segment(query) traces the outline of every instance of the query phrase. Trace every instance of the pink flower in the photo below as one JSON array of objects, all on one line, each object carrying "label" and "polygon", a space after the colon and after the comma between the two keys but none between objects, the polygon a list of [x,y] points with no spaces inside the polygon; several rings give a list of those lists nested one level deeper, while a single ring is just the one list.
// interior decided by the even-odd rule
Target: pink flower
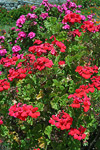
[{"label": "pink flower", "polygon": [[30,36],[30,40],[31,39],[35,37],[35,33],[34,32],[30,32],[28,35],[29,38]]},{"label": "pink flower", "polygon": [[11,30],[15,30],[15,27],[12,27]]},{"label": "pink flower", "polygon": [[31,9],[31,11],[35,10],[37,7],[36,6],[32,6]]},{"label": "pink flower", "polygon": [[36,16],[33,12],[33,14],[29,13],[28,12],[27,17],[31,19],[36,19],[37,18],[37,14]]},{"label": "pink flower", "polygon": [[26,33],[23,31],[22,31],[18,33],[18,37],[21,38],[19,39],[26,38]]},{"label": "pink flower", "polygon": [[14,31],[21,31],[21,29],[17,29]]},{"label": "pink flower", "polygon": [[0,55],[3,56],[7,53],[6,49],[2,49],[1,51],[0,49]]},{"label": "pink flower", "polygon": [[0,76],[2,74],[1,70],[0,72]]},{"label": "pink flower", "polygon": [[13,45],[12,50],[13,52],[17,52],[21,50],[21,47],[18,45],[14,46]]},{"label": "pink flower", "polygon": [[81,8],[82,6],[83,5],[78,5],[78,8]]},{"label": "pink flower", "polygon": [[66,25],[61,28],[65,29],[70,29],[70,25],[66,24]]},{"label": "pink flower", "polygon": [[44,19],[48,17],[48,13],[41,13],[40,17]]},{"label": "pink flower", "polygon": [[24,15],[20,16],[21,17],[17,20],[16,25],[16,26],[21,27],[23,27],[21,26],[25,23],[26,19]]}]

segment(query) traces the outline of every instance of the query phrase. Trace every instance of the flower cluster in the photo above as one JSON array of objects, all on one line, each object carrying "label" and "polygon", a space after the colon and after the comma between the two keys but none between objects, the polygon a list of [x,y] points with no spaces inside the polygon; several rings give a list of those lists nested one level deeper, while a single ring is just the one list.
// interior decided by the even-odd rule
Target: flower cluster
[{"label": "flower cluster", "polygon": [[65,24],[68,22],[72,24],[74,24],[76,22],[81,23],[81,16],[78,14],[74,13],[71,13],[67,14],[65,17],[64,15],[64,19],[61,21]]},{"label": "flower cluster", "polygon": [[86,112],[89,110],[91,103],[90,104],[90,99],[91,98],[87,97],[86,93],[83,98],[81,98],[75,95],[77,94],[75,93],[70,95],[69,94],[68,98],[73,98],[73,103],[70,105],[68,106],[75,108],[80,108],[81,106],[81,104],[83,104],[82,107],[84,108],[83,111]]},{"label": "flower cluster", "polygon": [[[27,51],[34,53],[38,54],[37,55],[37,56],[41,56],[44,52],[45,54],[48,53],[50,51],[53,56],[56,52],[52,44],[48,43],[44,43],[44,44],[39,45],[35,45],[28,48],[30,49]],[[35,41],[34,45],[36,43]]]},{"label": "flower cluster", "polygon": [[0,43],[3,43],[5,38],[4,36],[0,36]]},{"label": "flower cluster", "polygon": [[17,26],[20,28],[20,26],[21,28],[24,23],[25,23],[26,19],[24,15],[21,15],[19,19],[17,20],[16,25]]},{"label": "flower cluster", "polygon": [[57,45],[60,49],[60,52],[65,52],[66,48],[66,46],[64,45],[65,44],[61,42],[56,40],[55,36],[52,36],[49,38],[52,39],[54,37],[54,41],[52,41],[52,45],[53,44]]},{"label": "flower cluster", "polygon": [[12,47],[12,51],[15,53],[21,50],[21,47],[18,45]]},{"label": "flower cluster", "polygon": [[36,6],[32,6],[31,9],[31,11],[34,11],[37,7]]},{"label": "flower cluster", "polygon": [[18,33],[18,39],[24,40],[22,39],[25,38],[26,38],[26,33],[23,31],[22,31]]},{"label": "flower cluster", "polygon": [[72,138],[79,140],[79,141],[83,139],[85,139],[86,135],[84,132],[85,132],[86,128],[82,127],[84,126],[79,126],[81,127],[77,129],[73,128],[71,128],[69,133],[68,134],[72,136],[74,137]]},{"label": "flower cluster", "polygon": [[96,65],[92,67],[88,66],[82,66],[84,67],[80,66],[77,66],[76,70],[75,71],[79,73],[79,75],[86,79],[89,79],[91,76],[92,75],[95,73],[98,73],[98,67]]},{"label": "flower cluster", "polygon": [[18,59],[18,57],[15,57],[15,56],[11,58],[7,57],[5,58],[1,58],[0,63],[1,64],[5,67],[12,67],[10,66],[15,65]]},{"label": "flower cluster", "polygon": [[84,33],[85,32],[86,32],[87,29],[89,32],[98,32],[99,31],[98,26],[94,26],[94,23],[90,21],[84,21],[82,26],[81,24],[81,27]]},{"label": "flower cluster", "polygon": [[64,129],[69,130],[72,124],[73,119],[71,118],[73,117],[69,117],[71,116],[62,110],[62,112],[58,112],[60,113],[56,115],[58,116],[52,115],[52,118],[50,118],[49,123],[56,126],[56,127],[61,129],[62,130],[66,130]]},{"label": "flower cluster", "polygon": [[34,32],[30,32],[28,35],[29,38],[31,39],[35,37],[35,33]]},{"label": "flower cluster", "polygon": [[15,70],[16,69],[12,68],[9,70],[8,79],[11,81],[13,81],[13,79],[20,79],[21,80],[25,78],[26,76],[27,69],[25,68],[19,68]]},{"label": "flower cluster", "polygon": [[6,49],[1,49],[0,51],[0,55],[3,56],[7,53]]},{"label": "flower cluster", "polygon": [[32,13],[28,13],[27,16],[27,18],[32,19],[36,19],[37,17],[38,16],[34,14],[36,13],[30,14]]},{"label": "flower cluster", "polygon": [[0,92],[5,91],[3,90],[8,90],[10,87],[10,83],[5,79],[1,80],[0,81]]},{"label": "flower cluster", "polygon": [[40,70],[40,71],[44,69],[46,67],[50,68],[54,65],[51,59],[50,61],[48,58],[44,57],[39,57],[41,58],[37,58],[37,60],[34,64],[34,68]]},{"label": "flower cluster", "polygon": [[48,17],[48,13],[41,13],[40,17],[43,19],[47,18]]},{"label": "flower cluster", "polygon": [[92,85],[95,86],[99,91],[100,89],[100,76],[93,76],[91,79],[92,83],[93,81]]},{"label": "flower cluster", "polygon": [[26,118],[29,116],[36,119],[36,118],[40,116],[40,112],[37,112],[38,108],[39,107],[34,107],[34,109],[32,105],[23,104],[21,103],[17,103],[19,104],[15,104],[9,108],[9,115],[14,117],[17,118],[18,118],[23,121],[26,121]]}]

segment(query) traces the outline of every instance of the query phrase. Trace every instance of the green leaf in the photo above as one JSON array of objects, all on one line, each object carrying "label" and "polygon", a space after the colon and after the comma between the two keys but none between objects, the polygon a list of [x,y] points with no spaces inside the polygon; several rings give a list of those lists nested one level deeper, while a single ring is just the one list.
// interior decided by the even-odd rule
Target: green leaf
[{"label": "green leaf", "polygon": [[45,132],[46,136],[47,134],[50,139],[50,135],[52,131],[52,126],[47,126],[45,129],[44,134]]}]

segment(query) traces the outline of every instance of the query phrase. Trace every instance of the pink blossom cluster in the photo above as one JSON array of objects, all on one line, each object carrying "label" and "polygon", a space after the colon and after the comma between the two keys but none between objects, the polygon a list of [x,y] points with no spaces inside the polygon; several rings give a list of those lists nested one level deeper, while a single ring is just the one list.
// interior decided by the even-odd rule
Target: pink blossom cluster
[{"label": "pink blossom cluster", "polygon": [[25,38],[26,38],[26,33],[23,31],[22,31],[18,33],[18,39],[24,40],[22,39]]},{"label": "pink blossom cluster", "polygon": [[4,36],[0,36],[0,43],[3,43],[5,38]]},{"label": "pink blossom cluster", "polygon": [[18,45],[12,47],[12,51],[15,53],[21,50],[21,47]]},{"label": "pink blossom cluster", "polygon": [[27,14],[27,18],[31,19],[35,19],[39,17],[34,13],[33,14],[29,13]]},{"label": "pink blossom cluster", "polygon": [[32,6],[31,9],[31,11],[34,11],[37,7],[36,6]]},{"label": "pink blossom cluster", "polygon": [[43,19],[47,18],[48,16],[49,18],[48,13],[41,13],[40,17]]},{"label": "pink blossom cluster", "polygon": [[34,32],[30,32],[28,35],[29,38],[31,39],[35,37],[35,33]]},{"label": "pink blossom cluster", "polygon": [[29,116],[36,119],[36,118],[40,116],[40,112],[37,112],[38,108],[39,107],[34,107],[34,109],[32,105],[23,104],[21,103],[17,103],[19,104],[15,104],[9,108],[9,115],[19,119],[23,121],[26,121],[27,117]]},{"label": "pink blossom cluster", "polygon": [[0,51],[0,55],[3,56],[7,53],[6,49],[1,49]]},{"label": "pink blossom cluster", "polygon": [[20,29],[24,23],[25,23],[26,19],[24,15],[19,16],[21,17],[16,21],[16,27],[17,25]]}]

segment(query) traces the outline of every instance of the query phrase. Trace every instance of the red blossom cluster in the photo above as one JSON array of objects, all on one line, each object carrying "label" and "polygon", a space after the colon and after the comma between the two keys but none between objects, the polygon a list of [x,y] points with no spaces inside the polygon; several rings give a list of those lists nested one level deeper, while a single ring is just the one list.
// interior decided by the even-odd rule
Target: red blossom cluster
[{"label": "red blossom cluster", "polygon": [[3,90],[8,90],[10,87],[10,83],[5,79],[1,80],[0,81],[0,92],[5,91]]},{"label": "red blossom cluster", "polygon": [[86,112],[89,110],[91,103],[90,104],[90,99],[91,98],[87,97],[86,93],[83,98],[81,98],[75,95],[77,94],[75,93],[70,95],[69,94],[68,98],[73,98],[73,103],[70,105],[68,106],[75,108],[80,108],[82,106],[84,108],[83,111]]},{"label": "red blossom cluster", "polygon": [[76,96],[81,98],[85,95],[87,95],[85,94],[90,92],[93,93],[95,89],[93,84],[88,83],[90,84],[86,85],[80,85],[80,87],[74,91],[77,92],[73,94],[76,95]]},{"label": "red blossom cluster", "polygon": [[92,85],[95,86],[99,91],[100,89],[100,76],[93,76],[91,79],[92,83],[93,81]]},{"label": "red blossom cluster", "polygon": [[92,75],[95,73],[98,73],[98,67],[96,65],[92,67],[88,66],[82,66],[84,67],[80,66],[77,66],[76,70],[75,71],[79,73],[79,75],[86,79],[89,79],[91,76]]},{"label": "red blossom cluster", "polygon": [[72,31],[73,36],[75,37],[77,34],[80,38],[81,35],[81,32],[79,32],[79,29],[74,29],[76,30]]},{"label": "red blossom cluster", "polygon": [[12,68],[9,70],[8,79],[11,81],[13,81],[13,79],[21,79],[21,80],[25,78],[26,76],[27,69],[25,68],[20,68],[16,69]]},{"label": "red blossom cluster", "polygon": [[36,119],[36,118],[40,116],[40,112],[36,112],[38,109],[38,107],[33,108],[33,107],[34,106],[25,104],[19,103],[17,104],[15,104],[9,108],[9,115],[14,117],[17,118],[18,118],[23,121],[26,121],[26,118],[29,116]]},{"label": "red blossom cluster", "polygon": [[36,150],[40,150],[38,147],[37,149],[33,149]]},{"label": "red blossom cluster", "polygon": [[71,116],[62,110],[62,112],[58,112],[60,113],[56,115],[58,116],[52,115],[52,118],[50,118],[49,123],[56,126],[56,127],[61,129],[62,130],[66,130],[64,129],[69,130],[72,124],[73,119],[74,118],[70,117]]},{"label": "red blossom cluster", "polygon": [[69,23],[74,24],[76,22],[81,23],[81,16],[78,14],[74,13],[71,13],[67,14],[65,17],[64,15],[64,19],[62,21],[63,24],[65,24],[69,22]]},{"label": "red blossom cluster", "polygon": [[61,42],[56,40],[55,36],[53,34],[50,38],[51,40],[54,36],[54,41],[52,41],[53,46],[54,45],[56,45],[60,48],[60,52],[65,52],[66,48],[66,45],[65,47],[64,43]]},{"label": "red blossom cluster", "polygon": [[44,57],[39,57],[41,58],[37,58],[37,60],[34,64],[34,68],[40,70],[40,71],[44,69],[46,67],[50,68],[54,65],[51,59],[50,61],[48,58]]},{"label": "red blossom cluster", "polygon": [[46,54],[50,51],[52,55],[56,54],[56,52],[52,44],[48,43],[44,43],[44,44],[39,45],[35,45],[28,48],[30,49],[27,51],[34,53],[38,54],[37,55],[37,56],[41,56],[43,53]]},{"label": "red blossom cluster", "polygon": [[71,128],[69,133],[68,134],[72,136],[73,136],[74,139],[80,140],[85,139],[86,135],[84,132],[85,132],[86,128],[84,128],[84,127],[80,125],[80,128],[76,129],[77,128]]},{"label": "red blossom cluster", "polygon": [[18,57],[15,57],[15,56],[11,58],[8,57],[4,58],[2,57],[0,60],[0,64],[1,64],[5,67],[11,67],[11,65],[16,65],[16,61],[18,61]]},{"label": "red blossom cluster", "polygon": [[84,33],[85,32],[86,32],[87,29],[89,32],[98,32],[99,31],[99,27],[98,26],[94,26],[94,23],[90,21],[85,21],[84,21],[82,26],[81,24],[81,27]]}]

